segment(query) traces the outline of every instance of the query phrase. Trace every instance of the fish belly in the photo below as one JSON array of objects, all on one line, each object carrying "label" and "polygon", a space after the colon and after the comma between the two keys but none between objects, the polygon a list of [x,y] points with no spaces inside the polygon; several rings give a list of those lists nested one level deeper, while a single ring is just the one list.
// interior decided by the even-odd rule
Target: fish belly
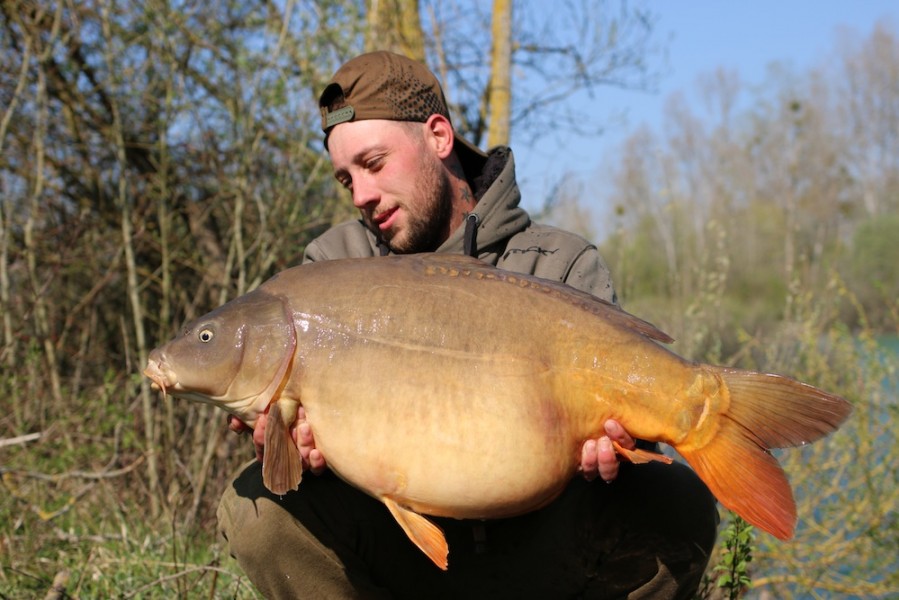
[{"label": "fish belly", "polygon": [[495,518],[519,514],[546,504],[557,495],[576,471],[584,423],[574,423],[565,403],[553,395],[552,370],[531,358],[511,355],[457,356],[390,349],[379,354],[368,349],[344,353],[317,376],[310,376],[303,388],[303,402],[318,446],[336,473],[375,497],[388,497],[419,512],[462,518]]}]

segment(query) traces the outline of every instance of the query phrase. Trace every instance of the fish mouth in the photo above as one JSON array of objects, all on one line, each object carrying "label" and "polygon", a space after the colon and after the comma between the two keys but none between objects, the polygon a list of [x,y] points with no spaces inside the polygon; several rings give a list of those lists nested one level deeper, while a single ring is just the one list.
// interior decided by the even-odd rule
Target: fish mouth
[{"label": "fish mouth", "polygon": [[158,391],[160,390],[166,395],[167,389],[172,387],[175,383],[174,379],[174,375],[166,366],[164,362],[153,358],[149,358],[147,366],[142,373],[152,381],[151,388]]}]

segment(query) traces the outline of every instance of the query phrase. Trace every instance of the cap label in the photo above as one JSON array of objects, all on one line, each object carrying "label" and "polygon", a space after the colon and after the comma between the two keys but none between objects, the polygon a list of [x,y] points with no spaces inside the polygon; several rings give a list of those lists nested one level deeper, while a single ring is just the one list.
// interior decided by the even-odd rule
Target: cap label
[{"label": "cap label", "polygon": [[334,111],[328,111],[326,118],[326,129],[332,127],[337,124],[352,120],[355,113],[353,106],[346,106],[342,108]]}]

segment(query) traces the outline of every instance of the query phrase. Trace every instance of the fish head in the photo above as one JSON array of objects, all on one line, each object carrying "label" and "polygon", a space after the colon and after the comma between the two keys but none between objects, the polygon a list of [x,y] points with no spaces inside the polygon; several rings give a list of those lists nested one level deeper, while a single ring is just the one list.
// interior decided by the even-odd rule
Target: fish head
[{"label": "fish head", "polygon": [[153,387],[178,398],[213,404],[226,410],[251,426],[265,409],[281,384],[295,347],[294,329],[283,298],[257,290],[238,298],[187,324],[175,338],[151,352],[144,374],[153,381]]}]

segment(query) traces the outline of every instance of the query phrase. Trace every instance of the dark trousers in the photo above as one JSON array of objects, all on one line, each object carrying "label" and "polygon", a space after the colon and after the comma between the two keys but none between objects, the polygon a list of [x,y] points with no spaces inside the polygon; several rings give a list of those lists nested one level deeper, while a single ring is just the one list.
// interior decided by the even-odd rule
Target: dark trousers
[{"label": "dark trousers", "polygon": [[700,582],[714,544],[719,517],[714,498],[690,468],[677,464],[623,465],[618,478],[610,484],[574,478],[559,498],[543,509],[519,517],[481,522],[432,518],[444,531],[450,548],[448,571],[441,571],[411,543],[384,505],[329,473],[319,476],[306,474],[298,490],[281,497],[273,496],[262,485],[260,464],[255,462],[246,466],[225,492],[218,511],[219,525],[233,555],[255,585],[268,598],[462,598],[466,599],[647,598],[691,598]]}]

